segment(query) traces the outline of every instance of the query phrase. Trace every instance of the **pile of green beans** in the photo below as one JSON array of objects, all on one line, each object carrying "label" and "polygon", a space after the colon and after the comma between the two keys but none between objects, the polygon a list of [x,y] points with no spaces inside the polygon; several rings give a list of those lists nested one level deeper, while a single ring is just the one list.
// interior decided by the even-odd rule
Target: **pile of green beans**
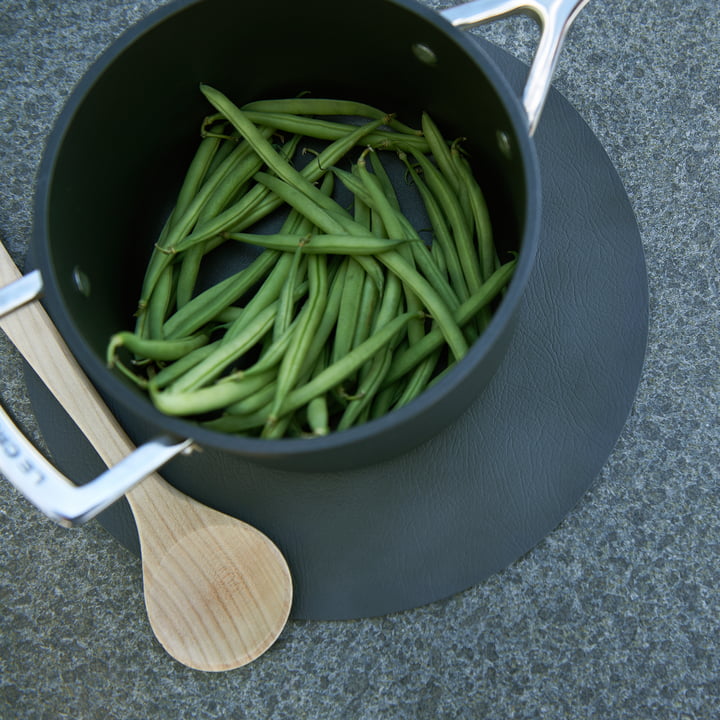
[{"label": "pile of green beans", "polygon": [[[107,362],[144,389],[160,412],[187,418],[218,431],[267,438],[322,436],[377,418],[409,403],[461,359],[485,328],[514,271],[516,258],[498,256],[485,200],[458,139],[449,143],[426,112],[415,130],[382,111],[362,103],[304,97],[253,102],[239,108],[217,89],[203,85],[201,90],[215,111],[202,121],[198,148],[189,166],[172,211],[155,244],[144,277],[133,328],[116,332],[108,342]],[[206,288],[201,282],[203,263],[219,247],[256,248],[253,260],[241,270]],[[429,227],[416,229],[404,214],[396,185],[387,170],[389,161],[404,170],[404,180],[425,208]],[[322,147],[298,170],[309,143]],[[259,231],[258,223],[275,217],[274,231]]]}]

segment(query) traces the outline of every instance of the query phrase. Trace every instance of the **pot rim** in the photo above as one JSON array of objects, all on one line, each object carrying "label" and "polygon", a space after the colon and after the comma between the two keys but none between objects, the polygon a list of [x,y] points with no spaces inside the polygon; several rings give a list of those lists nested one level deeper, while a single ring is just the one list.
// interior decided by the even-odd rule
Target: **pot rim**
[{"label": "pot rim", "polygon": [[521,100],[494,62],[481,46],[468,32],[454,27],[436,11],[413,0],[384,0],[389,4],[399,6],[420,16],[433,25],[462,50],[487,77],[508,113],[522,161],[526,194],[525,219],[518,262],[505,295],[484,332],[452,370],[407,405],[377,419],[323,437],[307,438],[265,439],[226,434],[204,428],[188,420],[163,414],[153,406],[150,400],[128,390],[126,382],[106,367],[105,363],[89,346],[72,317],[59,289],[60,283],[51,260],[48,218],[51,183],[58,153],[77,110],[100,77],[137,40],[173,16],[207,0],[176,0],[154,11],[129,28],[108,46],[78,81],[58,116],[48,137],[37,176],[30,261],[41,270],[44,284],[43,304],[81,366],[104,397],[139,416],[173,436],[193,439],[198,446],[243,455],[250,459],[305,457],[341,449],[383,434],[419,414],[431,412],[452,389],[464,383],[475,367],[491,352],[499,338],[511,324],[535,263],[540,232],[541,202],[541,176],[534,141],[529,132],[527,117]]}]

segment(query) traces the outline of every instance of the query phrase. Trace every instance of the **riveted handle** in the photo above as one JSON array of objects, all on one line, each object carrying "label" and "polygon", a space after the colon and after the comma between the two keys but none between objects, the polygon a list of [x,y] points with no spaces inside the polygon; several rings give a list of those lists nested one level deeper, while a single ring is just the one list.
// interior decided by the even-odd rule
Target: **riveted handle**
[{"label": "riveted handle", "polygon": [[540,26],[541,34],[537,49],[526,82],[522,98],[528,120],[529,134],[533,135],[538,125],[554,72],[568,31],[578,14],[590,0],[473,0],[473,1],[443,10],[441,14],[456,27],[471,27],[514,14],[527,14],[534,18]]}]

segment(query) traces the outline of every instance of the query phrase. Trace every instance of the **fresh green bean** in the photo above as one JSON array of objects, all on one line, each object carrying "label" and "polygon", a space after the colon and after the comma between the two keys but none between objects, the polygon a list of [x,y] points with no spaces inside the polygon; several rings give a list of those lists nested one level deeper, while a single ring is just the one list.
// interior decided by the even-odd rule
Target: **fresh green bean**
[{"label": "fresh green bean", "polygon": [[166,391],[162,392],[150,385],[150,393],[151,399],[156,408],[165,414],[179,416],[199,415],[223,409],[248,397],[262,389],[272,378],[272,372],[252,377],[220,383],[187,392]]},{"label": "fresh green bean", "polygon": [[353,101],[322,98],[299,97],[295,98],[262,100],[251,102],[242,107],[246,111],[281,113],[300,115],[353,116],[380,119],[389,126],[403,133],[420,136],[423,131],[408,126],[398,121],[383,111],[368,104]]},{"label": "fresh green bean", "polygon": [[[244,111],[248,119],[260,126],[271,126],[281,131],[296,133],[316,140],[332,141],[342,138],[348,133],[348,127],[354,127],[342,122],[336,122],[289,114],[249,111]],[[378,149],[399,150],[416,150],[420,152],[428,152],[429,148],[427,141],[424,137],[378,128],[363,139],[363,145]]]},{"label": "fresh green bean", "polygon": [[[306,383],[290,392],[282,406],[280,412],[284,416],[306,405],[316,397],[341,384],[345,378],[354,373],[397,335],[412,317],[414,313],[404,313],[393,318],[391,322],[385,325],[364,342],[337,362],[330,365]],[[271,410],[267,406],[250,415],[240,417],[227,415],[207,423],[205,425],[211,429],[226,432],[241,432],[265,425]]]},{"label": "fresh green bean", "polygon": [[460,178],[463,185],[467,190],[469,203],[473,216],[479,251],[481,271],[483,280],[487,280],[495,270],[495,248],[493,238],[492,226],[486,202],[481,189],[467,161],[456,152],[453,157]]},{"label": "fresh green bean", "polygon": [[139,305],[139,312],[144,311],[158,279],[165,267],[169,265],[180,244],[192,230],[206,202],[226,176],[230,173],[243,156],[245,149],[241,145],[233,150],[215,171],[211,177],[207,178],[180,217],[174,220],[168,232],[161,245],[156,246],[151,256],[143,283]]},{"label": "fresh green bean", "polygon": [[[176,252],[183,251],[194,245],[215,237],[226,231],[240,231],[261,220],[282,204],[282,199],[276,196],[271,196],[271,192],[263,185],[256,185],[236,203],[202,226],[195,229],[175,246]],[[331,167],[338,162],[383,121],[375,120],[367,124],[348,132],[323,150],[315,162],[306,165],[301,172],[311,183],[317,181],[325,172],[324,168]]]},{"label": "fresh green bean", "polygon": [[[463,326],[473,318],[485,307],[494,300],[507,285],[511,278],[518,260],[512,260],[502,265],[483,285],[480,290],[463,303],[456,312],[455,317],[458,325]],[[391,382],[401,377],[429,354],[441,346],[445,339],[440,329],[434,328],[417,344],[394,358],[392,366],[388,373],[387,382]]]},{"label": "fresh green bean", "polygon": [[404,384],[403,390],[399,397],[392,406],[393,409],[399,409],[421,394],[427,387],[431,377],[437,365],[440,353],[440,350],[435,350],[420,362],[411,373],[410,377]]},{"label": "fresh green bean", "polygon": [[332,279],[327,299],[320,322],[308,348],[306,356],[303,360],[300,375],[303,376],[312,373],[318,359],[326,349],[326,345],[337,323],[347,267],[346,263],[342,263]]},{"label": "fresh green bean", "polygon": [[302,311],[302,319],[281,362],[277,376],[277,386],[268,422],[272,424],[279,416],[279,411],[283,404],[287,395],[294,386],[302,370],[302,363],[314,336],[321,322],[328,294],[327,263],[325,257],[321,256],[309,256],[308,261],[309,295]]},{"label": "fresh green bean", "polygon": [[107,351],[107,363],[109,367],[113,367],[118,350],[123,346],[140,358],[164,361],[172,361],[182,357],[191,351],[207,343],[208,335],[199,334],[176,340],[155,340],[140,337],[134,333],[127,331],[122,331],[113,335],[109,343]]},{"label": "fresh green bean", "polygon": [[376,308],[378,303],[379,293],[377,287],[370,277],[366,275],[364,280],[358,316],[356,324],[355,332],[351,346],[354,347],[363,342],[369,335],[371,331]]},{"label": "fresh green bean", "polygon": [[456,359],[462,358],[467,352],[468,348],[467,343],[450,310],[447,305],[427,281],[419,273],[412,269],[397,251],[392,250],[378,255],[378,259],[414,291],[428,310],[444,336]]},{"label": "fresh green bean", "polygon": [[219,139],[214,137],[207,137],[202,139],[190,164],[182,185],[179,191],[172,217],[171,223],[180,220],[196,196],[212,165],[221,143]]},{"label": "fresh green bean", "polygon": [[378,238],[372,235],[357,236],[340,233],[331,234],[327,233],[308,235],[238,233],[226,233],[225,237],[230,240],[238,241],[272,250],[280,251],[291,254],[300,249],[304,255],[330,255],[335,254],[352,256],[360,263],[359,256],[374,255],[393,249],[408,242],[405,238],[388,239],[384,238]]},{"label": "fresh green bean", "polygon": [[151,297],[146,310],[147,316],[147,338],[159,340],[164,338],[163,326],[166,316],[170,309],[171,305],[173,290],[173,279],[174,275],[172,266],[168,266],[161,274],[153,294]]},{"label": "fresh green bean", "polygon": [[276,251],[268,250],[260,254],[249,266],[209,288],[197,296],[166,320],[163,330],[164,334],[168,339],[175,339],[192,334],[214,318],[223,309],[234,303],[265,277],[277,261],[278,255]]},{"label": "fresh green bean", "polygon": [[[417,234],[406,232],[406,228],[399,219],[399,205],[395,196],[391,189],[387,187],[391,183],[380,162],[375,164],[380,168],[384,182],[369,172],[366,165],[364,152],[357,163],[357,170],[358,176],[369,194],[372,202],[371,206],[377,211],[390,238],[412,238],[419,241]],[[404,291],[408,311],[419,312],[422,306],[414,288],[403,280]],[[408,333],[412,342],[418,342],[424,334],[423,319],[420,316],[408,323]],[[396,255],[403,258],[410,268],[414,270],[414,262],[412,250],[408,248],[400,248]]]},{"label": "fresh green bean", "polygon": [[351,256],[346,259],[347,266],[337,325],[335,333],[331,358],[334,362],[344,355],[352,348],[361,306],[365,274],[363,269]]},{"label": "fresh green bean", "polygon": [[482,283],[479,259],[473,241],[473,232],[467,223],[456,196],[452,191],[436,167],[431,163],[427,157],[417,153],[412,154],[422,169],[426,182],[438,200],[445,213],[452,230],[458,255],[469,292],[472,293],[478,290]]},{"label": "fresh green bean", "polygon": [[444,138],[435,122],[427,112],[422,112],[421,124],[424,135],[428,142],[432,154],[441,172],[453,191],[457,193],[460,184],[456,168],[448,144]]},{"label": "fresh green bean", "polygon": [[[273,267],[265,277],[262,284],[253,295],[243,309],[243,311],[238,317],[227,329],[222,342],[228,342],[243,331],[261,311],[273,303],[277,303],[285,283],[288,273],[293,261],[291,254],[280,252]],[[294,288],[292,292],[297,292],[298,288]]]},{"label": "fresh green bean", "polygon": [[[202,225],[218,215],[237,192],[262,166],[263,162],[253,151],[252,146],[248,143],[243,143],[237,154],[237,163],[211,193],[198,215],[197,224]],[[188,302],[192,297],[201,260],[206,249],[203,245],[196,245],[184,255],[178,275],[178,284],[176,294],[177,307],[181,307]],[[287,152],[293,153],[295,144],[288,143]],[[272,133],[272,129],[266,129],[262,134],[268,138]]]},{"label": "fresh green bean", "polygon": [[435,197],[412,165],[408,162],[407,155],[403,153],[400,157],[406,165],[409,173],[422,199],[434,232],[433,244],[437,243],[441,247],[446,263],[449,276],[457,297],[461,300],[465,300],[469,295],[465,278],[456,248],[442,210]]},{"label": "fresh green bean", "polygon": [[337,424],[337,430],[347,429],[353,426],[364,412],[371,404],[385,377],[392,361],[392,349],[390,340],[389,347],[377,353],[369,364],[368,370],[358,387],[356,392],[357,398],[350,401]]},{"label": "fresh green bean", "polygon": [[313,435],[318,436],[324,436],[329,434],[329,415],[327,398],[325,394],[321,394],[312,399],[307,405],[307,420]]},{"label": "fresh green bean", "polygon": [[407,312],[399,315],[360,345],[351,351],[337,362],[331,364],[307,383],[291,391],[279,411],[284,414],[303,406],[315,397],[341,384],[343,380],[357,370],[393,338],[416,314]]},{"label": "fresh green bean", "polygon": [[255,392],[229,405],[225,409],[226,413],[232,415],[248,415],[256,412],[264,407],[269,407],[275,392],[275,382],[274,375],[268,377],[265,385]]},{"label": "fresh green bean", "polygon": [[219,348],[172,384],[167,391],[178,392],[199,389],[216,379],[231,364],[256,345],[259,341],[272,327],[277,309],[277,300],[256,315],[248,325],[230,341],[224,339]]},{"label": "fresh green bean", "polygon": [[201,90],[209,101],[228,118],[233,125],[252,145],[255,151],[279,177],[299,190],[321,207],[330,211],[341,211],[340,205],[326,195],[278,153],[253,123],[248,120],[244,113],[220,92],[206,85],[202,85]]},{"label": "fresh green bean", "polygon": [[163,389],[211,354],[220,344],[219,340],[207,344],[190,351],[186,354],[165,367],[152,377],[150,384],[154,389],[159,390]]},{"label": "fresh green bean", "polygon": [[293,295],[298,282],[303,281],[307,265],[302,250],[302,245],[298,244],[292,258],[292,262],[285,281],[280,293],[279,302],[279,307],[273,330],[273,339],[278,340],[290,325],[292,320],[295,305]]}]

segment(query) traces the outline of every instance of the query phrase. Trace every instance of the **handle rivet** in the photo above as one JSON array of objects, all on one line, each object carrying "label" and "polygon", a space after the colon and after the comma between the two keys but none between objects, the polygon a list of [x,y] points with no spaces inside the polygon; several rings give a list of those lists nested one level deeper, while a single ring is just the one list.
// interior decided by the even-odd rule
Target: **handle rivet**
[{"label": "handle rivet", "polygon": [[434,66],[437,64],[438,60],[437,56],[433,49],[423,43],[419,42],[412,44],[411,48],[414,55],[419,61],[428,66]]},{"label": "handle rivet", "polygon": [[89,297],[91,293],[91,284],[89,278],[84,271],[83,271],[76,265],[72,272],[72,279],[75,287],[84,297]]},{"label": "handle rivet", "polygon": [[503,155],[506,159],[510,159],[512,155],[512,147],[510,139],[508,133],[503,130],[498,130],[496,133],[496,141],[499,149]]}]

